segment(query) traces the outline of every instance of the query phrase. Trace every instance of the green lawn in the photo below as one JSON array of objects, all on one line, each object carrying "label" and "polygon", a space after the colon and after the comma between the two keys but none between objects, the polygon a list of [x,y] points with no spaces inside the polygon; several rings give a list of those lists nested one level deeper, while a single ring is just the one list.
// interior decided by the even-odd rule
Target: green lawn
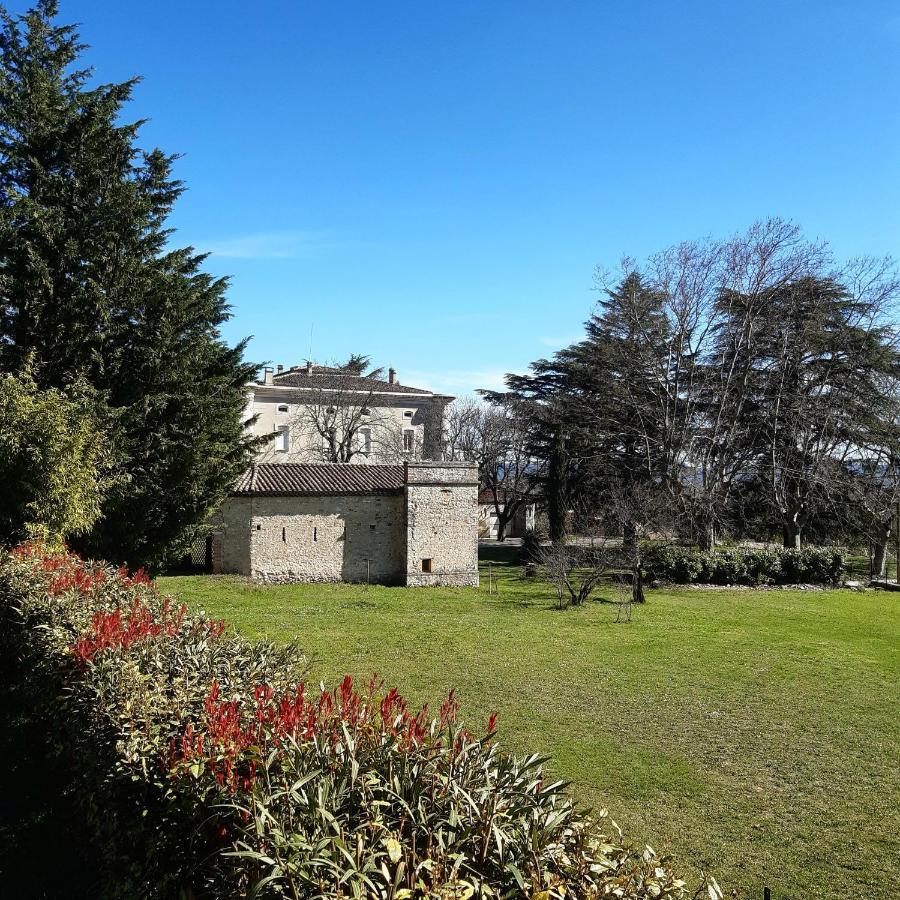
[{"label": "green lawn", "polygon": [[346,672],[364,678],[377,671],[416,701],[438,702],[452,686],[459,690],[466,718],[479,724],[497,709],[504,745],[519,751],[534,749],[553,756],[552,770],[571,781],[579,800],[608,808],[630,837],[675,852],[685,873],[709,867],[727,893],[736,888],[740,897],[761,898],[766,884],[775,898],[895,898],[898,894],[900,720],[898,595],[882,593],[689,590],[651,591],[630,624],[615,624],[615,607],[594,601],[582,609],[554,610],[547,585],[521,580],[518,569],[494,560],[500,592],[492,597],[482,589],[407,589],[333,585],[260,587],[235,577],[160,578],[163,589],[234,624],[247,635],[297,640],[310,654],[312,678],[332,681]]}]

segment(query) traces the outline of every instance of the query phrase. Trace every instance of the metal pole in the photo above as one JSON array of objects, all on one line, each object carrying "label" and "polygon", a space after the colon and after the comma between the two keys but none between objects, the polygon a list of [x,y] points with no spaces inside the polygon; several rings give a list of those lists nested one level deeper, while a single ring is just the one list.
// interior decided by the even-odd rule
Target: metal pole
[{"label": "metal pole", "polygon": [[370,582],[370,559],[366,557],[367,569],[366,585],[368,589],[368,587]]},{"label": "metal pole", "polygon": [[489,561],[489,580],[488,578],[489,595],[493,593],[492,567],[492,562]]}]

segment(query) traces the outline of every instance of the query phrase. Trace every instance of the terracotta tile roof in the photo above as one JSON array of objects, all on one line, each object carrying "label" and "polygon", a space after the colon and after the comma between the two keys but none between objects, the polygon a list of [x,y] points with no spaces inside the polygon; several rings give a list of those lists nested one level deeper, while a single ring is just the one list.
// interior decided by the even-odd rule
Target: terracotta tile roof
[{"label": "terracotta tile roof", "polygon": [[252,466],[241,476],[233,491],[233,495],[274,495],[287,496],[310,495],[342,495],[391,494],[401,492],[404,486],[404,467],[400,465],[314,464],[293,463],[271,464],[262,463]]},{"label": "terracotta tile roof", "polygon": [[309,375],[305,366],[300,366],[273,375],[273,383],[277,386],[326,390],[368,391],[375,393],[406,393],[428,395],[434,393],[423,389],[406,386],[396,382],[365,376],[349,374],[337,368],[324,366],[314,366]]}]

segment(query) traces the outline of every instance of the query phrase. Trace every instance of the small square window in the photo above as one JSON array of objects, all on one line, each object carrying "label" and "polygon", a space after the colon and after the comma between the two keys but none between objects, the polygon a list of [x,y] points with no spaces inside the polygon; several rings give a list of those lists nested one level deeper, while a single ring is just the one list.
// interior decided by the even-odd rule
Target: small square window
[{"label": "small square window", "polygon": [[422,572],[428,574],[432,573],[432,558],[422,558]]}]

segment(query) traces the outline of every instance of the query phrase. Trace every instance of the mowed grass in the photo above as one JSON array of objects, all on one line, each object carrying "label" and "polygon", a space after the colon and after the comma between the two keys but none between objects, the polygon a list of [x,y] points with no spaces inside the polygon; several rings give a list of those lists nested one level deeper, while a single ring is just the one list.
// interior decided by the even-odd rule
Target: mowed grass
[{"label": "mowed grass", "polygon": [[504,745],[516,751],[534,750],[552,756],[551,771],[571,781],[573,793],[586,804],[607,808],[631,839],[676,853],[682,872],[712,871],[727,894],[759,899],[768,885],[774,898],[894,898],[899,896],[900,794],[899,595],[885,593],[701,590],[652,590],[629,624],[615,623],[615,606],[594,601],[579,609],[555,610],[548,585],[520,578],[520,570],[495,554],[498,594],[489,596],[485,578],[480,589],[412,589],[335,585],[258,586],[240,578],[205,576],[159,579],[163,589],[216,616],[222,616],[248,636],[298,641],[309,653],[311,677],[332,683],[346,672],[363,679],[377,672],[416,702],[438,703],[454,686],[460,693],[465,719],[480,727],[496,709]]}]

